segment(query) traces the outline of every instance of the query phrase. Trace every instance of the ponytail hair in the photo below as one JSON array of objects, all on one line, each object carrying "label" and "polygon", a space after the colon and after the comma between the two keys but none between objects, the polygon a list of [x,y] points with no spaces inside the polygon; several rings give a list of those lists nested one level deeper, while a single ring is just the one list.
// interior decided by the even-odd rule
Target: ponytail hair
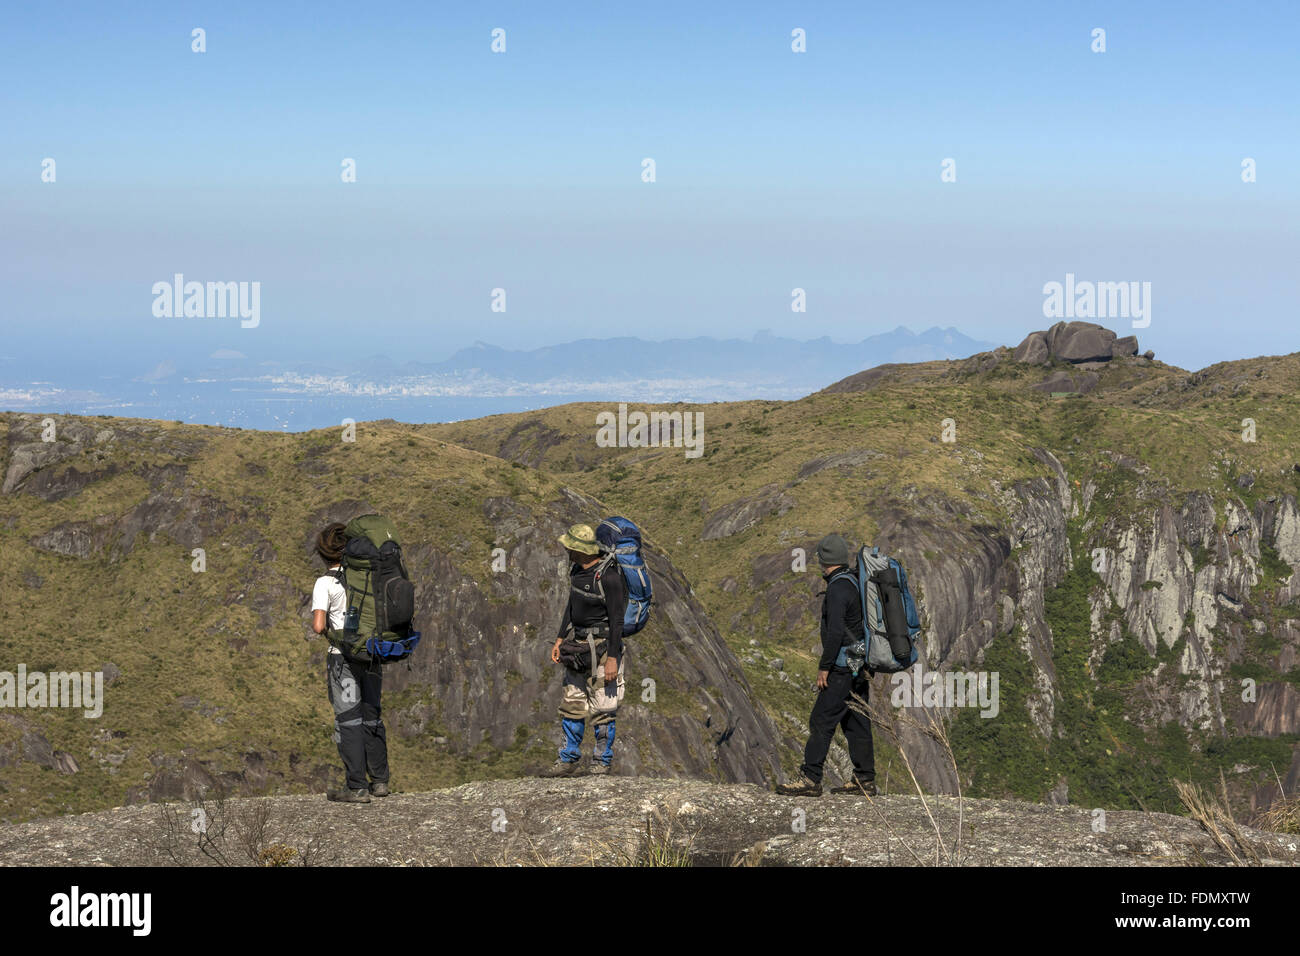
[{"label": "ponytail hair", "polygon": [[331,523],[323,528],[317,535],[315,546],[315,551],[328,566],[338,563],[342,558],[346,544],[344,533],[345,524],[340,523]]}]

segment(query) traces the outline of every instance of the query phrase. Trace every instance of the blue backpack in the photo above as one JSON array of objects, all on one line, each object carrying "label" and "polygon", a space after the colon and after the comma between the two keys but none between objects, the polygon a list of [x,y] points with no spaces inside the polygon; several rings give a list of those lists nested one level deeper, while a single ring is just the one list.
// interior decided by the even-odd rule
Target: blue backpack
[{"label": "blue backpack", "polygon": [[852,581],[858,589],[862,603],[865,637],[841,649],[837,664],[848,668],[855,674],[865,667],[868,671],[889,673],[905,671],[915,663],[918,657],[916,639],[921,629],[916,605],[908,585],[906,571],[896,559],[880,555],[878,547],[860,549],[856,569],[839,572],[831,578],[832,582],[843,577]]},{"label": "blue backpack", "polygon": [[642,542],[640,530],[634,522],[622,517],[614,516],[602,520],[596,531],[597,541],[610,555],[609,560],[616,561],[624,577],[628,598],[624,617],[623,636],[634,635],[644,627],[648,620],[652,598],[652,583],[642,555]]}]

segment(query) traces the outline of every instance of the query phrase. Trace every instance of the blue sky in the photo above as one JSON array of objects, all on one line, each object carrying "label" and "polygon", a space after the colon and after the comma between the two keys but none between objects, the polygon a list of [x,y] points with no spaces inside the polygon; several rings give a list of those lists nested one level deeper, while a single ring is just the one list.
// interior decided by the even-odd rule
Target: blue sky
[{"label": "blue sky", "polygon": [[[0,374],[83,365],[140,369],[232,348],[256,359],[331,361],[356,353],[434,360],[476,340],[524,348],[589,336],[751,336],[756,330],[853,340],[896,326],[955,326],[973,337],[1011,343],[1044,326],[1042,284],[1065,278],[1152,282],[1152,323],[1138,337],[1164,359],[1193,369],[1226,358],[1300,350],[1300,184],[1300,13],[1293,3],[1006,3],[865,4],[215,4],[174,3],[6,5],[0,15],[0,318],[6,330]],[[150,286],[179,272],[189,279],[262,282],[262,324],[249,330],[228,319],[155,319]],[[790,313],[790,290],[807,289],[808,313]],[[508,312],[489,311],[492,288],[507,289]],[[656,159],[657,183],[640,182],[642,157]],[[357,183],[339,181],[344,157],[357,160]],[[1258,182],[1241,182],[1242,158],[1257,160]],[[790,52],[793,28],[806,30],[808,53]],[[507,53],[491,53],[491,30],[506,29]],[[43,158],[56,159],[57,182],[40,182]],[[191,52],[192,28],[206,30],[207,53]],[[940,183],[940,163],[956,160],[957,182]],[[1091,52],[1093,28],[1106,29],[1106,53]]]}]

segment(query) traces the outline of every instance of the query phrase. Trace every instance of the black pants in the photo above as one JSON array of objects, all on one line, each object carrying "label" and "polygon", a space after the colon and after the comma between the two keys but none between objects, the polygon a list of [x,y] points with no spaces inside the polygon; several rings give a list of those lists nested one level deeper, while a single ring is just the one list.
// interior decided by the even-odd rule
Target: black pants
[{"label": "black pants", "polygon": [[335,714],[335,741],[346,772],[346,787],[355,790],[368,789],[367,772],[371,781],[387,783],[389,779],[385,730],[381,717],[382,671],[380,665],[353,661],[341,654],[327,653],[327,685],[329,698]]},{"label": "black pants", "polygon": [[827,688],[820,690],[809,720],[811,734],[806,746],[802,774],[815,783],[820,783],[823,775],[823,767],[836,727],[841,727],[847,739],[849,752],[854,768],[854,777],[861,782],[874,782],[875,775],[872,733],[869,719],[853,710],[848,705],[850,693],[855,693],[864,700],[868,699],[869,681],[864,673],[857,679],[846,669],[837,667],[829,671]]}]

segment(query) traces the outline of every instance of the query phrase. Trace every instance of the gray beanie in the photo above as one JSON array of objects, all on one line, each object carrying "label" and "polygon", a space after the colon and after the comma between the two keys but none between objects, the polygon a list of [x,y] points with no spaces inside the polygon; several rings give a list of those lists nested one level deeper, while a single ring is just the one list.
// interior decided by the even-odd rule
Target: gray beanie
[{"label": "gray beanie", "polygon": [[850,546],[847,540],[839,534],[832,533],[821,539],[817,546],[817,555],[819,563],[823,566],[848,565],[850,558]]}]

